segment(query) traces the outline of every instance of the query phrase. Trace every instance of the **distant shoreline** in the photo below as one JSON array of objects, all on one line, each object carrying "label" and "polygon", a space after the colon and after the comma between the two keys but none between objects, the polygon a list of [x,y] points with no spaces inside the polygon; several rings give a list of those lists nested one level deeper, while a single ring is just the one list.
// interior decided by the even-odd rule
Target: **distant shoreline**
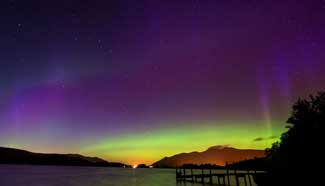
[{"label": "distant shoreline", "polygon": [[77,154],[56,154],[36,153],[18,149],[10,148],[0,147],[0,164],[15,165],[34,165],[57,166],[65,166],[96,167],[112,167],[131,168],[131,166],[123,163],[117,162],[108,162],[105,160],[95,157],[89,157]]},{"label": "distant shoreline", "polygon": [[43,165],[35,164],[10,164],[0,163],[0,166],[33,166],[50,167],[73,167],[90,168],[112,168],[129,169],[133,169],[130,167],[118,167],[102,166],[90,166],[74,165],[49,165],[41,164]]}]

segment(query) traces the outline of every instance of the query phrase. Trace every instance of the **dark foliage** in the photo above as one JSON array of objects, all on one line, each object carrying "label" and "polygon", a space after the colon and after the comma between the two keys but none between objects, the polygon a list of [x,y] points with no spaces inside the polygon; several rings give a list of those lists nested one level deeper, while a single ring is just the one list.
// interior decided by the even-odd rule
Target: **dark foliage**
[{"label": "dark foliage", "polygon": [[260,158],[256,158],[252,159],[244,160],[230,164],[229,166],[228,164],[228,168],[232,169],[241,170],[259,170],[263,171],[267,169],[266,158],[264,157]]},{"label": "dark foliage", "polygon": [[136,167],[139,168],[148,168],[150,167],[145,164],[140,164]]},{"label": "dark foliage", "polygon": [[201,165],[193,164],[184,164],[180,167],[182,168],[186,168],[199,169],[222,169],[226,168],[224,166],[220,166],[215,164],[199,164]]},{"label": "dark foliage", "polygon": [[[318,182],[321,177],[318,174],[318,168],[322,169],[323,157],[323,150],[325,115],[325,92],[319,92],[316,96],[310,95],[308,99],[299,99],[293,106],[291,115],[287,121],[287,125],[288,131],[282,134],[280,142],[275,142],[270,149],[267,149],[268,170],[270,174],[270,179],[278,183],[291,184],[306,184],[311,185],[311,182]],[[275,184],[268,181],[270,185]]]}]

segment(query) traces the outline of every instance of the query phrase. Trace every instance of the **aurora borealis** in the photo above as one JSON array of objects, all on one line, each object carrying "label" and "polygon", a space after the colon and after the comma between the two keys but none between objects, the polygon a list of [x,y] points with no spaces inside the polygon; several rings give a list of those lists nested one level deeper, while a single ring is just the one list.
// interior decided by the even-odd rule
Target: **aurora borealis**
[{"label": "aurora borealis", "polygon": [[109,161],[119,161],[132,164],[153,162],[167,156],[182,152],[199,151],[215,145],[228,145],[239,148],[265,149],[285,130],[285,122],[289,115],[291,106],[297,98],[325,89],[325,2],[321,0],[286,0],[277,2],[262,0],[237,1],[233,0],[188,0],[172,1],[118,0],[106,1],[102,0],[82,1],[1,0],[0,5],[1,16],[0,43],[0,146],[16,147],[38,152],[79,153],[101,157]]}]

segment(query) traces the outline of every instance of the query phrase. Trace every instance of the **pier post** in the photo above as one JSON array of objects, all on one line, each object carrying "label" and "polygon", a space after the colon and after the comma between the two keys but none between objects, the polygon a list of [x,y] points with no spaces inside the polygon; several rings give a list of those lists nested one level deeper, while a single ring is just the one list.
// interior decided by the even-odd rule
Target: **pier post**
[{"label": "pier post", "polygon": [[210,181],[209,179],[211,186],[212,184],[212,178],[211,167],[209,170],[209,175]]},{"label": "pier post", "polygon": [[228,162],[226,162],[226,168],[227,180],[227,184],[230,185],[229,171]]},{"label": "pier post", "polygon": [[244,180],[245,186],[247,186],[246,174],[245,176],[244,174],[244,178],[243,176]]},{"label": "pier post", "polygon": [[250,177],[250,172],[247,168],[247,174],[249,182],[249,186],[252,186],[251,175]]},{"label": "pier post", "polygon": [[202,172],[201,182],[204,183],[204,170],[203,167],[201,172]]},{"label": "pier post", "polygon": [[[221,185],[221,183],[222,177],[220,177],[222,176],[218,177],[218,184]],[[223,186],[224,184],[224,178],[223,180]]]},{"label": "pier post", "polygon": [[191,167],[191,176],[192,182],[194,182],[193,169]]},{"label": "pier post", "polygon": [[186,170],[187,169],[183,168],[183,180],[186,181]]},{"label": "pier post", "polygon": [[239,181],[237,176],[236,169],[234,171],[235,181],[235,185],[238,186],[239,185]]}]

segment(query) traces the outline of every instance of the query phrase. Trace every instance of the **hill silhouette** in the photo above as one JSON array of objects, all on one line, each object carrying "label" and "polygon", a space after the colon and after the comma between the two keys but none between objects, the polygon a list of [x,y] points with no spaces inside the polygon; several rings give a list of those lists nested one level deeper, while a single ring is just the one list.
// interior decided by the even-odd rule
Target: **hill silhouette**
[{"label": "hill silhouette", "polygon": [[204,164],[213,164],[221,166],[225,165],[227,163],[236,162],[247,159],[251,159],[257,157],[265,157],[265,151],[263,150],[242,149],[238,149],[230,147],[220,146],[213,146],[202,152],[181,153],[170,157],[166,157],[152,164],[155,167],[179,167],[185,164],[195,164],[199,165]]},{"label": "hill silhouette", "polygon": [[84,156],[77,154],[54,154],[36,153],[18,149],[10,148],[0,147],[0,164],[15,164],[38,165],[53,165],[76,166],[94,166],[121,167],[128,166],[124,164],[116,162],[108,162],[102,159],[95,157],[90,157]]}]

